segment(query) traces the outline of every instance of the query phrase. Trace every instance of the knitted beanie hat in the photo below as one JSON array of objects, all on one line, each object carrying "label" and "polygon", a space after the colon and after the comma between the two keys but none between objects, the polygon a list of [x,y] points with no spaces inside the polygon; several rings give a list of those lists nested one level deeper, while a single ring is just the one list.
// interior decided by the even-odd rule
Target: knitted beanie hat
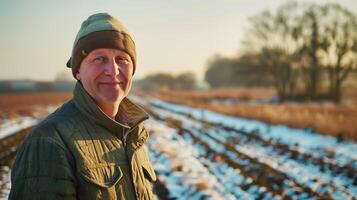
[{"label": "knitted beanie hat", "polygon": [[136,64],[136,53],[135,44],[128,31],[122,24],[121,22],[112,16],[107,13],[99,13],[90,16],[83,22],[74,42],[71,58],[67,61],[67,67],[72,68],[72,74],[76,79],[76,74],[82,61],[89,53],[95,49],[102,48],[109,48],[116,49],[124,51],[129,54],[133,62],[133,66],[134,68],[133,73],[135,72]]}]

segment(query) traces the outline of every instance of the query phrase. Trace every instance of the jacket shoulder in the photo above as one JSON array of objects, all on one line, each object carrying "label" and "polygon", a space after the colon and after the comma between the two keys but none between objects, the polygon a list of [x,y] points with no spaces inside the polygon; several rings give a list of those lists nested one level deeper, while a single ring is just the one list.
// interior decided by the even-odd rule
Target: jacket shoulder
[{"label": "jacket shoulder", "polygon": [[52,137],[54,133],[69,134],[71,134],[76,128],[76,122],[79,118],[83,117],[80,112],[77,108],[72,100],[70,100],[70,101],[64,104],[48,116],[33,129],[30,134],[30,137]]}]

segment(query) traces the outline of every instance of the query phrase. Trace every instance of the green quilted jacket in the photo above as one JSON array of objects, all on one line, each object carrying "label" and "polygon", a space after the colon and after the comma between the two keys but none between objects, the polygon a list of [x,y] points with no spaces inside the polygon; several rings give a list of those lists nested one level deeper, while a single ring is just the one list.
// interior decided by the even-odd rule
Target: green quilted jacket
[{"label": "green quilted jacket", "polygon": [[124,124],[114,121],[104,114],[78,81],[75,88],[73,99],[64,104],[36,127],[27,137],[18,151],[11,173],[11,181],[12,185],[9,197],[10,200],[35,199],[47,199],[51,200],[62,199],[81,199],[85,200],[98,199],[129,199],[153,199],[151,183],[156,180],[156,175],[149,161],[144,145],[148,138],[148,134],[142,123],[148,116],[142,109],[126,98],[120,104],[118,114],[121,118],[125,118],[128,123]]}]

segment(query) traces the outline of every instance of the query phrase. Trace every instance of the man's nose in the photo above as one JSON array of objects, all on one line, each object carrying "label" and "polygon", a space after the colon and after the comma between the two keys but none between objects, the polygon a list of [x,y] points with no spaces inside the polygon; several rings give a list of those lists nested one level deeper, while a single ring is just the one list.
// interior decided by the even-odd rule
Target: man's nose
[{"label": "man's nose", "polygon": [[119,72],[119,67],[120,67],[116,62],[115,58],[111,58],[106,67],[106,73],[109,75],[114,75],[114,76],[118,75],[120,71]]}]

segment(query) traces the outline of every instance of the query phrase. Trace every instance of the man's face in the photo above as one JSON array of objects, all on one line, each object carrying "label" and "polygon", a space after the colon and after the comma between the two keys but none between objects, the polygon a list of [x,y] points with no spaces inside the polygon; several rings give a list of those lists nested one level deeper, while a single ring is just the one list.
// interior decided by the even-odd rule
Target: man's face
[{"label": "man's face", "polygon": [[76,75],[76,78],[81,81],[82,84],[85,89],[91,96],[95,100],[98,105],[112,104],[113,103],[119,102],[125,97],[126,97],[131,87],[133,71],[133,63],[130,56],[126,52],[115,49],[102,48],[100,49],[96,49],[90,52],[88,56],[84,58],[80,65],[79,69]]}]

